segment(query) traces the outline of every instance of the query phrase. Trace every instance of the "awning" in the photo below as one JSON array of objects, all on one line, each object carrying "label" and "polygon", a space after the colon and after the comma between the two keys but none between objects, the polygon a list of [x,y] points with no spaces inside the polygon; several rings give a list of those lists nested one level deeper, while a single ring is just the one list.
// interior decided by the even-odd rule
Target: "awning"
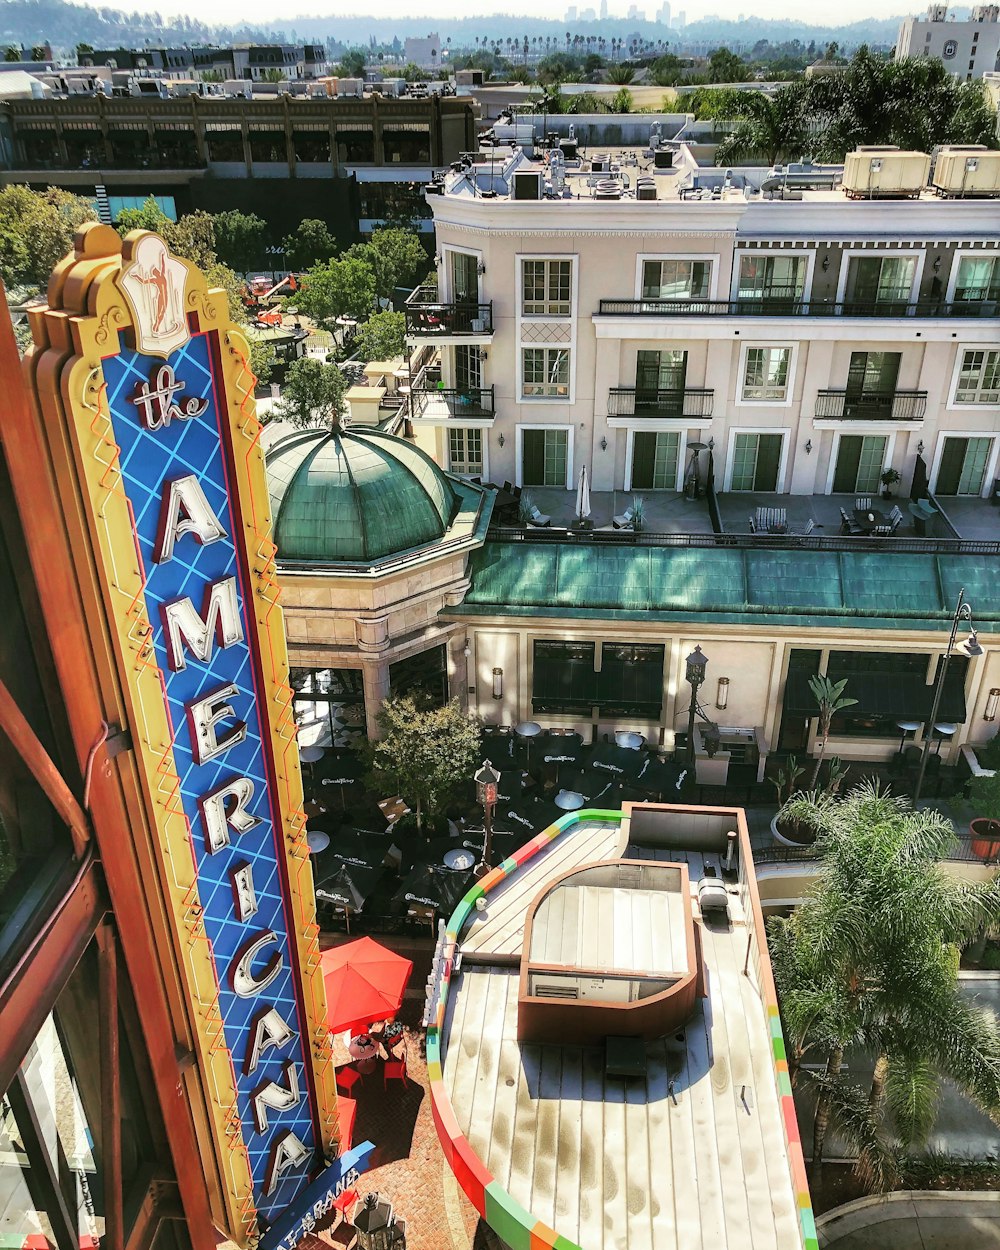
[{"label": "awning", "polygon": [[[839,677],[849,677],[844,696],[858,699],[857,704],[846,711],[850,715],[864,715],[924,721],[929,717],[934,694],[934,686],[926,684],[916,673],[878,673],[866,672],[853,675],[841,673]],[[963,724],[967,718],[964,685],[965,673],[956,665],[946,677],[937,716],[939,721]],[[787,675],[784,703],[785,712],[812,717],[817,715],[816,701],[809,687],[809,673],[793,671]]]}]

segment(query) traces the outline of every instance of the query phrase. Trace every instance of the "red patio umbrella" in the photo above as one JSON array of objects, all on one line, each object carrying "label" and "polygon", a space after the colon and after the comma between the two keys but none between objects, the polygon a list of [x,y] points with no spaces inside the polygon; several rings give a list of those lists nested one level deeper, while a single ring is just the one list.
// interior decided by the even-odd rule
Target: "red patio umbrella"
[{"label": "red patio umbrella", "polygon": [[412,961],[397,955],[367,936],[327,950],[320,956],[327,998],[327,1026],[331,1032],[356,1031],[370,1023],[393,1016],[399,1010],[405,988],[412,970]]}]

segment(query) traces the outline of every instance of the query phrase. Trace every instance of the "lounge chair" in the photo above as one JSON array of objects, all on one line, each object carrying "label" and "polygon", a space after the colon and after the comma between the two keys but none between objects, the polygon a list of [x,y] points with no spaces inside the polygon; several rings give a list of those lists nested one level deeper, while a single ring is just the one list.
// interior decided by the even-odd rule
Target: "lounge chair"
[{"label": "lounge chair", "polygon": [[802,532],[803,536],[807,536],[810,535],[816,526],[815,518],[810,517],[805,526]]},{"label": "lounge chair", "polygon": [[872,509],[872,501],[871,497],[857,497],[855,503],[856,509],[862,511],[868,511]]},{"label": "lounge chair", "polygon": [[633,526],[633,508],[629,506],[621,516],[613,516],[612,521],[613,528],[618,529],[631,529]]},{"label": "lounge chair", "polygon": [[536,504],[532,505],[528,519],[528,525],[542,528],[551,526],[551,517],[541,513]]}]

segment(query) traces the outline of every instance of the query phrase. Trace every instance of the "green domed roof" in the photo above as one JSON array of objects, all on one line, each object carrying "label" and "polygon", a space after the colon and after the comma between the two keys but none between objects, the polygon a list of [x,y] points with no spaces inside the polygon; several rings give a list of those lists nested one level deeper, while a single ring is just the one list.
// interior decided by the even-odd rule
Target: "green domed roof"
[{"label": "green domed roof", "polygon": [[429,456],[401,438],[375,431],[310,429],[284,437],[271,448],[266,459],[275,539],[279,560],[317,562],[370,562],[435,541],[444,535],[459,508],[459,499],[449,480]]}]

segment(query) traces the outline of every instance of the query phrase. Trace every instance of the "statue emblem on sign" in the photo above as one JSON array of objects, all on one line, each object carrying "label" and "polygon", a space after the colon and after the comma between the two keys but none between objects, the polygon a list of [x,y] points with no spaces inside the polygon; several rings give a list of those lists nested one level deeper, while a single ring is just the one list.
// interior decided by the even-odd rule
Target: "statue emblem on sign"
[{"label": "statue emblem on sign", "polygon": [[163,241],[156,235],[148,234],[138,240],[132,250],[132,259],[124,266],[121,284],[133,313],[137,351],[166,356],[189,340],[190,335],[184,313],[184,296],[188,270],[181,261],[170,255]]}]

